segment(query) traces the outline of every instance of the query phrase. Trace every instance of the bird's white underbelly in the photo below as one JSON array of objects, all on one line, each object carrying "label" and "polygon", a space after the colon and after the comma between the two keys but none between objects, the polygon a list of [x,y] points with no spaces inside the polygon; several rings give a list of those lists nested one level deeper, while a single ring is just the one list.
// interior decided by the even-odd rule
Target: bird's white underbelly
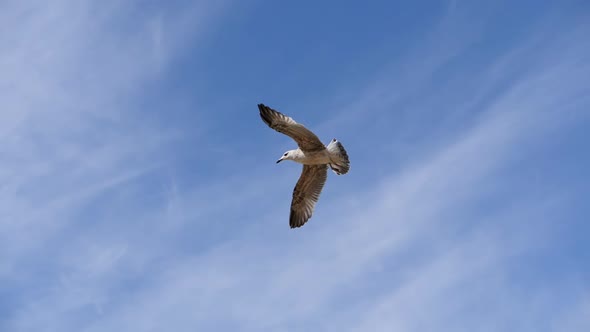
[{"label": "bird's white underbelly", "polygon": [[329,151],[327,150],[321,150],[323,151],[308,152],[303,154],[302,158],[297,158],[299,159],[294,161],[301,163],[302,164],[312,165],[323,164],[329,164],[330,162],[330,158]]}]

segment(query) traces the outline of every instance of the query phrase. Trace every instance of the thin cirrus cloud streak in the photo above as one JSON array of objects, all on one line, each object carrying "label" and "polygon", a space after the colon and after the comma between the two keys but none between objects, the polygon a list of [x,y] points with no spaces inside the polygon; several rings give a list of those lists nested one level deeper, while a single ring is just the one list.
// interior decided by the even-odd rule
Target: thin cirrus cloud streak
[{"label": "thin cirrus cloud streak", "polygon": [[159,151],[169,138],[166,131],[155,132],[147,121],[137,123],[133,109],[133,100],[126,96],[133,96],[142,85],[152,77],[167,59],[166,53],[181,47],[176,36],[189,37],[196,23],[192,23],[196,14],[206,16],[207,8],[200,6],[185,8],[185,14],[177,13],[172,20],[164,14],[145,12],[144,24],[129,25],[125,22],[126,14],[138,9],[139,4],[108,2],[96,7],[89,3],[59,1],[49,4],[39,3],[6,2],[2,11],[3,31],[13,31],[2,36],[5,47],[1,60],[5,89],[0,137],[3,141],[1,153],[3,167],[0,174],[4,178],[0,211],[4,228],[38,226],[39,219],[54,220],[59,218],[52,211],[66,211],[74,209],[86,198],[138,176],[158,166],[151,155]]},{"label": "thin cirrus cloud streak", "polygon": [[[22,296],[16,298],[6,295],[0,304],[4,313],[0,319],[0,326],[6,326],[6,317],[15,317],[9,325],[14,330],[69,327],[62,314],[90,304],[99,311],[107,290],[94,287],[101,277],[111,271],[127,250],[126,242],[108,243],[79,231],[95,218],[88,206],[116,188],[123,196],[132,182],[162,166],[159,158],[171,135],[164,130],[155,131],[151,122],[137,120],[136,98],[140,89],[163,69],[171,54],[183,46],[176,38],[194,38],[197,24],[211,18],[220,9],[217,4],[211,12],[201,3],[185,8],[183,12],[161,13],[144,10],[141,3],[103,2],[98,6],[89,2],[55,1],[50,3],[8,1],[0,5],[1,48],[0,57],[2,104],[0,127],[0,160],[2,164],[0,198],[0,289],[3,294],[14,294],[18,290]],[[139,21],[126,22],[130,13],[140,13]],[[21,321],[18,314],[24,311],[33,315]],[[10,300],[22,302],[23,306],[10,305]],[[36,279],[45,274],[43,283]],[[55,286],[45,288],[45,281]],[[27,287],[37,284],[39,288]]]},{"label": "thin cirrus cloud streak", "polygon": [[[557,190],[534,195],[532,188],[522,193],[533,197],[528,200],[516,197],[518,209],[510,210],[508,215],[491,218],[496,224],[495,231],[504,229],[504,235],[488,238],[468,237],[461,240],[449,254],[442,253],[417,273],[417,277],[381,296],[382,299],[372,304],[355,330],[385,331],[394,328],[408,330],[431,329],[446,326],[448,330],[494,330],[519,326],[524,330],[542,330],[548,326],[538,318],[553,313],[553,305],[562,301],[560,291],[546,290],[543,304],[505,292],[511,286],[502,279],[502,274],[509,273],[513,248],[536,248],[549,240],[552,219],[544,214],[552,209],[559,209],[559,201],[565,193]],[[424,170],[414,173],[417,177],[402,188],[411,188],[410,194],[394,195],[391,204],[399,203],[405,206],[399,210],[415,210],[406,206],[428,202],[427,206],[435,211],[426,220],[446,219],[436,208],[438,202],[440,208],[461,210],[460,206],[469,206],[470,196],[482,195],[480,188],[498,187],[502,180],[494,175],[493,168],[509,162],[531,146],[543,145],[552,129],[569,127],[579,119],[584,120],[583,95],[587,92],[589,67],[580,65],[590,55],[585,47],[559,39],[553,46],[538,48],[531,47],[527,52],[517,53],[511,58],[502,60],[499,66],[516,65],[535,52],[543,51],[536,69],[512,83],[511,88],[491,103],[480,120],[483,125],[476,126],[472,135],[462,138],[461,142],[445,149],[435,163],[427,163]],[[571,318],[555,315],[550,322],[558,326],[576,320],[580,325],[589,323],[582,315]],[[574,300],[569,306],[583,308],[588,299],[586,290],[581,300],[569,294]],[[477,303],[471,319],[452,319],[465,314],[464,310]],[[472,282],[472,278],[491,281],[471,288],[463,286]],[[576,31],[568,31],[567,36],[583,34],[588,28],[584,26]],[[526,313],[522,310],[532,305],[539,307],[535,314]],[[408,197],[416,196],[417,203],[404,201]],[[553,51],[556,44],[561,45],[560,52]],[[469,221],[477,224],[485,224],[477,221],[480,217]],[[529,223],[524,220],[536,220],[535,226]],[[495,286],[492,290],[485,289],[490,285]],[[491,228],[486,234],[495,233]],[[519,226],[506,227],[512,223]],[[436,191],[437,184],[443,185]],[[472,256],[473,252],[483,255]]]},{"label": "thin cirrus cloud streak", "polygon": [[[146,166],[130,164],[125,158],[137,145],[134,138],[121,132],[109,118],[119,110],[115,94],[103,88],[110,84],[117,91],[128,89],[137,82],[138,69],[133,63],[115,62],[101,56],[101,51],[110,52],[99,42],[102,37],[116,39],[115,35],[105,36],[95,31],[106,23],[101,21],[101,11],[94,11],[83,4],[56,2],[42,6],[9,2],[2,12],[4,27],[3,31],[12,31],[13,35],[4,35],[6,50],[2,56],[8,98],[3,101],[4,117],[0,130],[2,140],[3,187],[1,207],[3,243],[10,249],[22,246],[36,246],[67,218],[67,214],[79,204],[81,197],[92,195],[141,171]],[[96,71],[81,71],[85,61],[101,69]],[[145,46],[140,40],[127,49],[132,53]],[[106,76],[102,70],[120,74],[113,77]],[[120,54],[125,55],[125,50],[120,50]],[[124,163],[130,167],[121,168]],[[12,260],[2,259],[5,263]]]},{"label": "thin cirrus cloud streak", "polygon": [[[138,128],[128,135],[120,128],[129,128],[129,119],[117,126],[117,98],[93,87],[81,89],[90,102],[114,106],[106,115],[94,110],[74,117],[75,123],[57,121],[67,114],[56,106],[49,123],[59,130],[80,126],[91,130],[88,139],[70,147],[65,135],[53,141],[51,155],[24,154],[1,178],[11,180],[2,194],[1,214],[14,217],[0,225],[3,241],[0,277],[23,293],[20,305],[11,307],[6,329],[78,331],[131,330],[135,331],[212,329],[219,330],[362,330],[493,330],[497,322],[535,332],[544,328],[542,318],[551,312],[551,303],[562,302],[576,309],[552,320],[558,326],[583,326],[589,297],[571,298],[548,290],[535,294],[549,299],[534,312],[518,317],[519,309],[532,304],[527,296],[506,291],[514,286],[505,278],[523,254],[542,246],[548,236],[551,212],[562,208],[562,197],[572,193],[559,186],[550,192],[521,186],[508,196],[514,203],[491,209],[484,216],[473,209],[507,187],[502,176],[515,175],[505,169],[514,166],[519,153],[531,146],[542,146],[544,132],[564,130],[583,114],[583,96],[587,89],[590,68],[578,65],[588,57],[588,49],[570,37],[553,37],[548,45],[530,42],[478,72],[483,78],[478,94],[466,95],[467,103],[455,104],[459,120],[476,104],[483,109],[458,134],[453,126],[437,128],[444,139],[433,148],[421,141],[413,158],[366,186],[353,172],[348,179],[331,176],[311,224],[299,233],[289,232],[277,219],[287,214],[291,180],[257,170],[247,177],[239,174],[209,186],[186,190],[174,176],[162,195],[167,201],[149,205],[133,196],[138,189],[132,180],[157,169],[164,138],[156,136],[149,145],[143,140],[155,133],[154,128]],[[352,119],[339,128],[353,130],[355,120],[366,118],[366,104],[375,105],[377,116],[404,102],[409,112],[432,108],[431,102],[407,97],[435,92],[436,86],[423,84],[453,56],[463,53],[467,46],[458,42],[450,53],[432,56],[412,85],[392,99],[379,98],[391,88],[392,80],[379,78],[344,112]],[[117,81],[130,88],[147,79],[143,71],[161,70],[162,55],[174,56],[174,49],[167,49],[162,17],[157,15],[145,25],[148,37],[127,46],[114,34],[101,35],[129,56],[156,49],[152,60],[104,65],[108,68],[124,67]],[[83,210],[95,200],[119,211],[98,218],[112,229],[93,225],[75,226],[73,220],[84,220]],[[0,127],[10,138],[20,131],[19,147],[39,149],[26,119],[15,116],[11,126]],[[496,94],[492,93],[503,69],[524,66],[533,53],[540,60]],[[400,136],[386,140],[376,135],[345,142],[353,151],[369,146],[385,152]],[[52,262],[27,270],[18,260],[37,265],[32,249],[23,249],[19,243],[49,250]],[[223,227],[224,237],[216,239],[199,238],[202,227]],[[420,132],[425,125],[410,115],[401,125],[409,132]],[[352,159],[357,172],[370,172],[375,160]],[[25,273],[45,273],[49,287],[26,288],[40,282]],[[33,238],[22,236],[23,224],[43,228]],[[56,60],[85,58],[74,51],[65,51]],[[585,26],[562,35],[583,36],[588,30]],[[18,150],[4,148],[3,156],[20,157]],[[47,243],[63,242],[63,250],[51,250]],[[40,90],[53,88],[55,82],[40,82]],[[107,125],[97,129],[91,124],[94,118]],[[35,190],[36,181],[45,181],[47,188]],[[204,248],[188,246],[192,242],[208,243]],[[71,174],[58,171],[67,166],[74,166]],[[520,324],[521,318],[541,323]],[[211,197],[223,197],[223,203],[211,201]],[[442,23],[449,35],[455,30]],[[36,107],[27,109],[32,115],[38,112]],[[64,98],[64,105],[77,104]],[[552,51],[557,44],[563,52]],[[227,233],[230,224],[236,231]],[[60,72],[48,76],[60,78]]]}]

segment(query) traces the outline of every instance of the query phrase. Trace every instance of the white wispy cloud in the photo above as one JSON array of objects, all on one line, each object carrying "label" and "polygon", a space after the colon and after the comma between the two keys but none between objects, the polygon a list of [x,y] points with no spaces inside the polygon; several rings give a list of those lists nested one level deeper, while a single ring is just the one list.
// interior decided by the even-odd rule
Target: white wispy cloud
[{"label": "white wispy cloud", "polygon": [[221,7],[200,3],[166,12],[135,2],[109,2],[65,1],[7,1],[0,4],[0,70],[3,74],[0,83],[0,164],[0,250],[0,289],[3,294],[18,292],[18,297],[5,296],[0,305],[7,310],[0,317],[0,327],[12,330],[69,330],[85,320],[83,309],[90,305],[92,312],[101,312],[103,303],[109,300],[110,281],[123,276],[117,272],[129,246],[126,239],[101,235],[118,233],[109,220],[123,222],[143,217],[125,207],[124,199],[139,189],[138,180],[164,166],[165,149],[176,134],[159,128],[145,116],[150,110],[139,110],[144,91],[179,50],[198,38],[198,25],[212,19]]}]

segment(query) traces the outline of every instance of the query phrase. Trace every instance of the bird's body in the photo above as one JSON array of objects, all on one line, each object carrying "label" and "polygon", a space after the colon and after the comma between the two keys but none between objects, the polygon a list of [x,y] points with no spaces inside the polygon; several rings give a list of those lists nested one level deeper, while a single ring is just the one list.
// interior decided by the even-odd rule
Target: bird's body
[{"label": "bird's body", "polygon": [[315,151],[311,151],[305,152],[300,149],[297,149],[288,151],[288,155],[293,157],[288,160],[291,160],[301,164],[308,165],[314,165],[329,164],[331,161],[330,154],[327,149]]},{"label": "bird's body", "polygon": [[290,217],[290,228],[301,227],[312,215],[315,206],[327,177],[328,166],[338,175],[345,174],[349,171],[350,165],[347,152],[339,141],[334,139],[325,147],[315,134],[291,118],[264,105],[258,104],[260,115],[263,121],[270,127],[293,138],[300,148],[285,152],[277,162],[278,163],[284,160],[291,160],[303,164],[302,173],[294,189]]}]

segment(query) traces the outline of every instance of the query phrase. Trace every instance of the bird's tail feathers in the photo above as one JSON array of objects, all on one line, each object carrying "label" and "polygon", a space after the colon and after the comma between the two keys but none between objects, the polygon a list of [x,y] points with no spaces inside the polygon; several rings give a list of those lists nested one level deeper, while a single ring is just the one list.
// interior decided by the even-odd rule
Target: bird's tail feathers
[{"label": "bird's tail feathers", "polygon": [[338,140],[334,138],[328,145],[326,148],[329,151],[332,163],[331,161],[330,165],[329,165],[334,172],[339,175],[346,174],[350,168],[350,164],[348,155],[342,144]]}]

